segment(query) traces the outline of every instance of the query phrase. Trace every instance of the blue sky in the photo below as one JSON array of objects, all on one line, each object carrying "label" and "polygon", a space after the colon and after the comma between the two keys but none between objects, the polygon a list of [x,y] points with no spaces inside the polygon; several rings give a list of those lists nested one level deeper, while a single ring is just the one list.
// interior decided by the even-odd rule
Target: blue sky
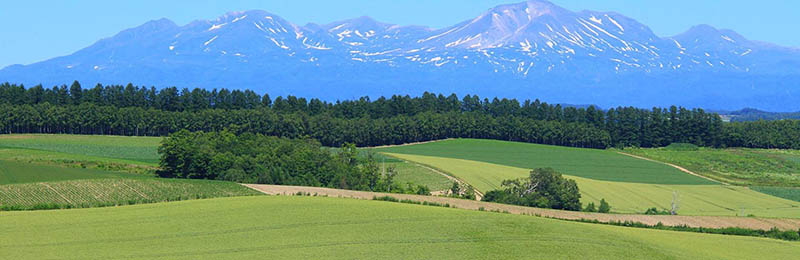
[{"label": "blue sky", "polygon": [[[438,28],[450,25],[476,16],[487,9],[500,4],[519,2],[524,0],[295,0],[234,0],[220,1],[198,0],[140,0],[136,1],[64,0],[26,0],[22,1],[3,1],[0,8],[0,67],[15,64],[27,64],[59,56],[67,55],[91,44],[100,38],[109,37],[124,29],[137,26],[150,20],[166,17],[181,25],[196,19],[213,19],[227,12],[255,9],[267,10],[300,25],[310,22],[323,23],[366,15],[388,23],[425,25]],[[800,47],[797,15],[800,11],[800,1],[788,0],[678,0],[662,1],[640,0],[550,0],[554,3],[574,11],[585,10],[614,11],[636,19],[652,28],[655,33],[661,36],[668,36],[680,33],[697,24],[709,24],[716,27],[732,29],[751,39],[776,43],[781,45]]]}]

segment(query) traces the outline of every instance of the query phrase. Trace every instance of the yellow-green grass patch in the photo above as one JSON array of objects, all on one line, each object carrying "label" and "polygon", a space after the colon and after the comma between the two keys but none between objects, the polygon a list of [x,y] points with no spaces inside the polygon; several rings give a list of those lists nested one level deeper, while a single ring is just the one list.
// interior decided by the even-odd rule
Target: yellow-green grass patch
[{"label": "yellow-green grass patch", "polygon": [[789,259],[800,254],[800,243],[769,239],[640,229],[571,222],[526,216],[374,201],[315,197],[260,196],[201,200],[108,208],[29,212],[0,212],[0,231],[0,250],[8,259],[39,259],[62,258],[93,259],[125,258],[216,259],[250,259],[267,257],[273,259],[588,259]]},{"label": "yellow-green grass patch", "polygon": [[470,139],[451,139],[435,142],[375,149],[377,151],[398,154],[407,154],[431,156],[469,160],[525,168],[541,168],[548,167],[577,176],[591,179],[620,182],[662,184],[679,184],[696,185],[715,184],[717,183],[698,177],[687,174],[665,164],[643,160],[620,154],[610,150],[586,149],[492,140]]},{"label": "yellow-green grass patch", "polygon": [[[788,200],[753,191],[745,187],[717,185],[673,185],[651,184],[599,181],[575,176],[568,172],[563,172],[567,178],[574,179],[578,184],[582,197],[581,201],[585,204],[591,202],[598,204],[600,199],[604,199],[612,205],[612,212],[623,213],[642,213],[648,208],[655,207],[663,209],[670,209],[674,192],[677,192],[679,209],[678,213],[682,215],[701,215],[722,216],[753,215],[761,217],[800,217],[800,202]],[[503,180],[527,177],[531,169],[526,169],[502,165],[467,160],[437,157],[389,153],[388,155],[430,166],[448,173],[463,180],[483,192],[499,188]]]}]

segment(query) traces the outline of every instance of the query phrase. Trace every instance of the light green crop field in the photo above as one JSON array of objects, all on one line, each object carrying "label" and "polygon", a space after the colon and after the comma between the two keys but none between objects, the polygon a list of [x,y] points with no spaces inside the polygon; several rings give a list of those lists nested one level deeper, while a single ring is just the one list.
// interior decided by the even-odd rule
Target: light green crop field
[{"label": "light green crop field", "polygon": [[[669,185],[599,181],[565,174],[565,177],[576,180],[582,196],[581,201],[585,204],[592,202],[598,204],[601,198],[607,200],[612,207],[612,212],[623,213],[643,213],[648,208],[655,207],[670,210],[674,191],[678,194],[679,215],[742,216],[752,215],[763,217],[800,218],[800,202],[793,201],[772,196],[757,192],[744,187],[717,185]],[[477,189],[484,192],[499,188],[502,180],[528,177],[530,170],[514,167],[467,160],[404,154],[388,154],[402,159],[416,162],[430,166],[448,173],[461,179],[472,185]]]},{"label": "light green crop field", "polygon": [[16,134],[12,135],[0,135],[0,148],[18,148],[53,152],[91,157],[98,157],[114,159],[119,159],[137,162],[150,165],[156,165],[159,160],[159,156],[157,152],[158,147],[162,138],[158,137],[135,137],[113,136],[69,135],[37,135]]},{"label": "light green crop field", "polygon": [[741,149],[743,148],[729,149],[699,148],[695,151],[678,151],[665,148],[656,148],[654,149],[626,149],[624,152],[641,156],[660,161],[672,163],[688,169],[694,172],[730,183],[745,185],[778,186],[800,186],[800,151],[794,150]]},{"label": "light green crop field", "polygon": [[511,166],[528,169],[550,167],[562,172],[575,176],[598,180],[621,182],[662,184],[679,184],[694,185],[715,184],[715,183],[698,177],[686,174],[672,167],[659,163],[634,158],[608,150],[586,149],[490,140],[468,139],[454,139],[436,142],[406,146],[402,146],[374,149],[379,152],[431,156],[461,159]]},{"label": "light green crop field", "polygon": [[23,183],[42,182],[70,180],[90,179],[113,178],[134,177],[128,174],[110,172],[96,169],[92,169],[72,168],[32,164],[23,162],[0,160],[0,185],[7,184]]},{"label": "light green crop field", "polygon": [[415,164],[402,161],[397,162],[387,162],[385,167],[394,166],[397,173],[394,178],[394,182],[403,185],[410,183],[413,185],[421,185],[426,186],[433,191],[441,191],[449,189],[452,187],[452,181],[448,178],[423,167]]},{"label": "light green crop field", "polygon": [[258,196],[202,200],[108,208],[28,212],[0,212],[0,250],[6,259],[100,259],[123,258],[152,259],[160,258],[179,259],[420,259],[738,259],[791,259],[800,254],[800,243],[770,239],[641,229],[571,222],[526,216],[376,201],[315,197],[278,196]]},{"label": "light green crop field", "polygon": [[261,195],[262,194],[238,184],[227,182],[200,180],[141,178],[109,179],[98,179],[2,185],[0,185],[0,209],[9,210],[51,209],[58,208],[81,208],[124,205],[221,197]]}]

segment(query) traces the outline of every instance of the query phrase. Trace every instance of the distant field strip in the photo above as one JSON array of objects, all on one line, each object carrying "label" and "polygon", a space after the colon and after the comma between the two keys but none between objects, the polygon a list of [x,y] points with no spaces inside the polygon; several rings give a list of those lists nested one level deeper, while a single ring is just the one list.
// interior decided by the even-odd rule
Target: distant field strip
[{"label": "distant field strip", "polygon": [[800,254],[800,243],[772,239],[651,230],[571,222],[526,216],[365,200],[290,196],[258,196],[188,201],[107,208],[28,212],[0,212],[0,250],[4,259],[104,259],[125,258],[148,259],[387,259],[681,259],[792,259]]},{"label": "distant field strip", "polygon": [[800,150],[754,149],[738,148],[718,149],[701,147],[696,150],[674,150],[666,148],[627,149],[623,152],[635,155],[682,166],[696,173],[727,182],[740,185],[771,186],[800,186]]},{"label": "distant field strip", "polygon": [[23,148],[27,149],[74,154],[79,155],[109,158],[116,159],[121,159],[154,165],[158,163],[159,157],[157,149],[162,138],[158,137],[137,137],[115,136],[77,135],[57,135],[35,134],[15,134],[13,135],[0,135],[0,148]]},{"label": "distant field strip", "polygon": [[90,169],[74,168],[53,166],[32,164],[23,162],[0,160],[0,185],[5,184],[40,182],[71,180],[111,178],[120,178],[126,175],[95,169]]},{"label": "distant field strip", "polygon": [[460,209],[477,210],[482,207],[487,211],[495,210],[518,214],[535,215],[553,218],[571,220],[597,220],[601,222],[621,222],[628,221],[639,222],[651,225],[655,225],[659,223],[670,226],[677,226],[684,225],[694,227],[718,228],[735,227],[766,230],[775,227],[786,230],[795,230],[800,229],[800,219],[752,218],[717,216],[685,216],[651,215],[606,214],[598,213],[578,212],[536,208],[444,197],[401,194],[380,193],[311,187],[268,185],[245,184],[249,187],[271,195],[292,195],[300,193],[323,196],[372,200],[375,197],[388,196],[400,199],[406,199],[420,202],[424,201],[450,205]]},{"label": "distant field strip", "polygon": [[620,182],[660,184],[673,184],[694,185],[717,184],[705,179],[687,174],[665,164],[634,158],[606,150],[588,149],[553,146],[524,143],[473,139],[451,139],[442,141],[415,145],[380,148],[375,151],[388,153],[431,156],[469,160],[510,166],[528,169],[550,167],[562,172],[575,176],[597,180]]},{"label": "distant field strip", "polygon": [[[699,215],[722,216],[753,215],[761,217],[777,217],[800,218],[800,202],[780,198],[753,191],[745,187],[718,185],[667,185],[600,181],[567,175],[567,178],[576,180],[582,196],[581,201],[585,204],[591,202],[598,203],[600,199],[605,199],[611,204],[613,212],[624,213],[642,213],[648,208],[655,207],[663,209],[671,208],[673,192],[677,192],[679,199],[679,215]],[[529,175],[530,169],[526,169],[475,161],[448,158],[390,153],[388,155],[427,165],[451,174],[463,180],[484,192],[499,188],[502,180],[521,178]]]},{"label": "distant field strip", "polygon": [[141,178],[137,179],[99,179],[35,183],[0,185],[0,210],[21,210],[67,208],[80,208],[136,204],[194,199],[221,197],[255,195],[256,193],[235,183],[199,180],[176,180],[170,179]]}]

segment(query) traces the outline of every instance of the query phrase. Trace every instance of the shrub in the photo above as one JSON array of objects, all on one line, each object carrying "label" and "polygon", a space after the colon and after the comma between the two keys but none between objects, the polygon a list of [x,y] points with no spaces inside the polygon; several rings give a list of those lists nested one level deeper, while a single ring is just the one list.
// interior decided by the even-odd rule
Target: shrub
[{"label": "shrub", "polygon": [[611,206],[603,199],[601,199],[600,204],[598,208],[598,212],[603,213],[609,213],[611,209]]}]

